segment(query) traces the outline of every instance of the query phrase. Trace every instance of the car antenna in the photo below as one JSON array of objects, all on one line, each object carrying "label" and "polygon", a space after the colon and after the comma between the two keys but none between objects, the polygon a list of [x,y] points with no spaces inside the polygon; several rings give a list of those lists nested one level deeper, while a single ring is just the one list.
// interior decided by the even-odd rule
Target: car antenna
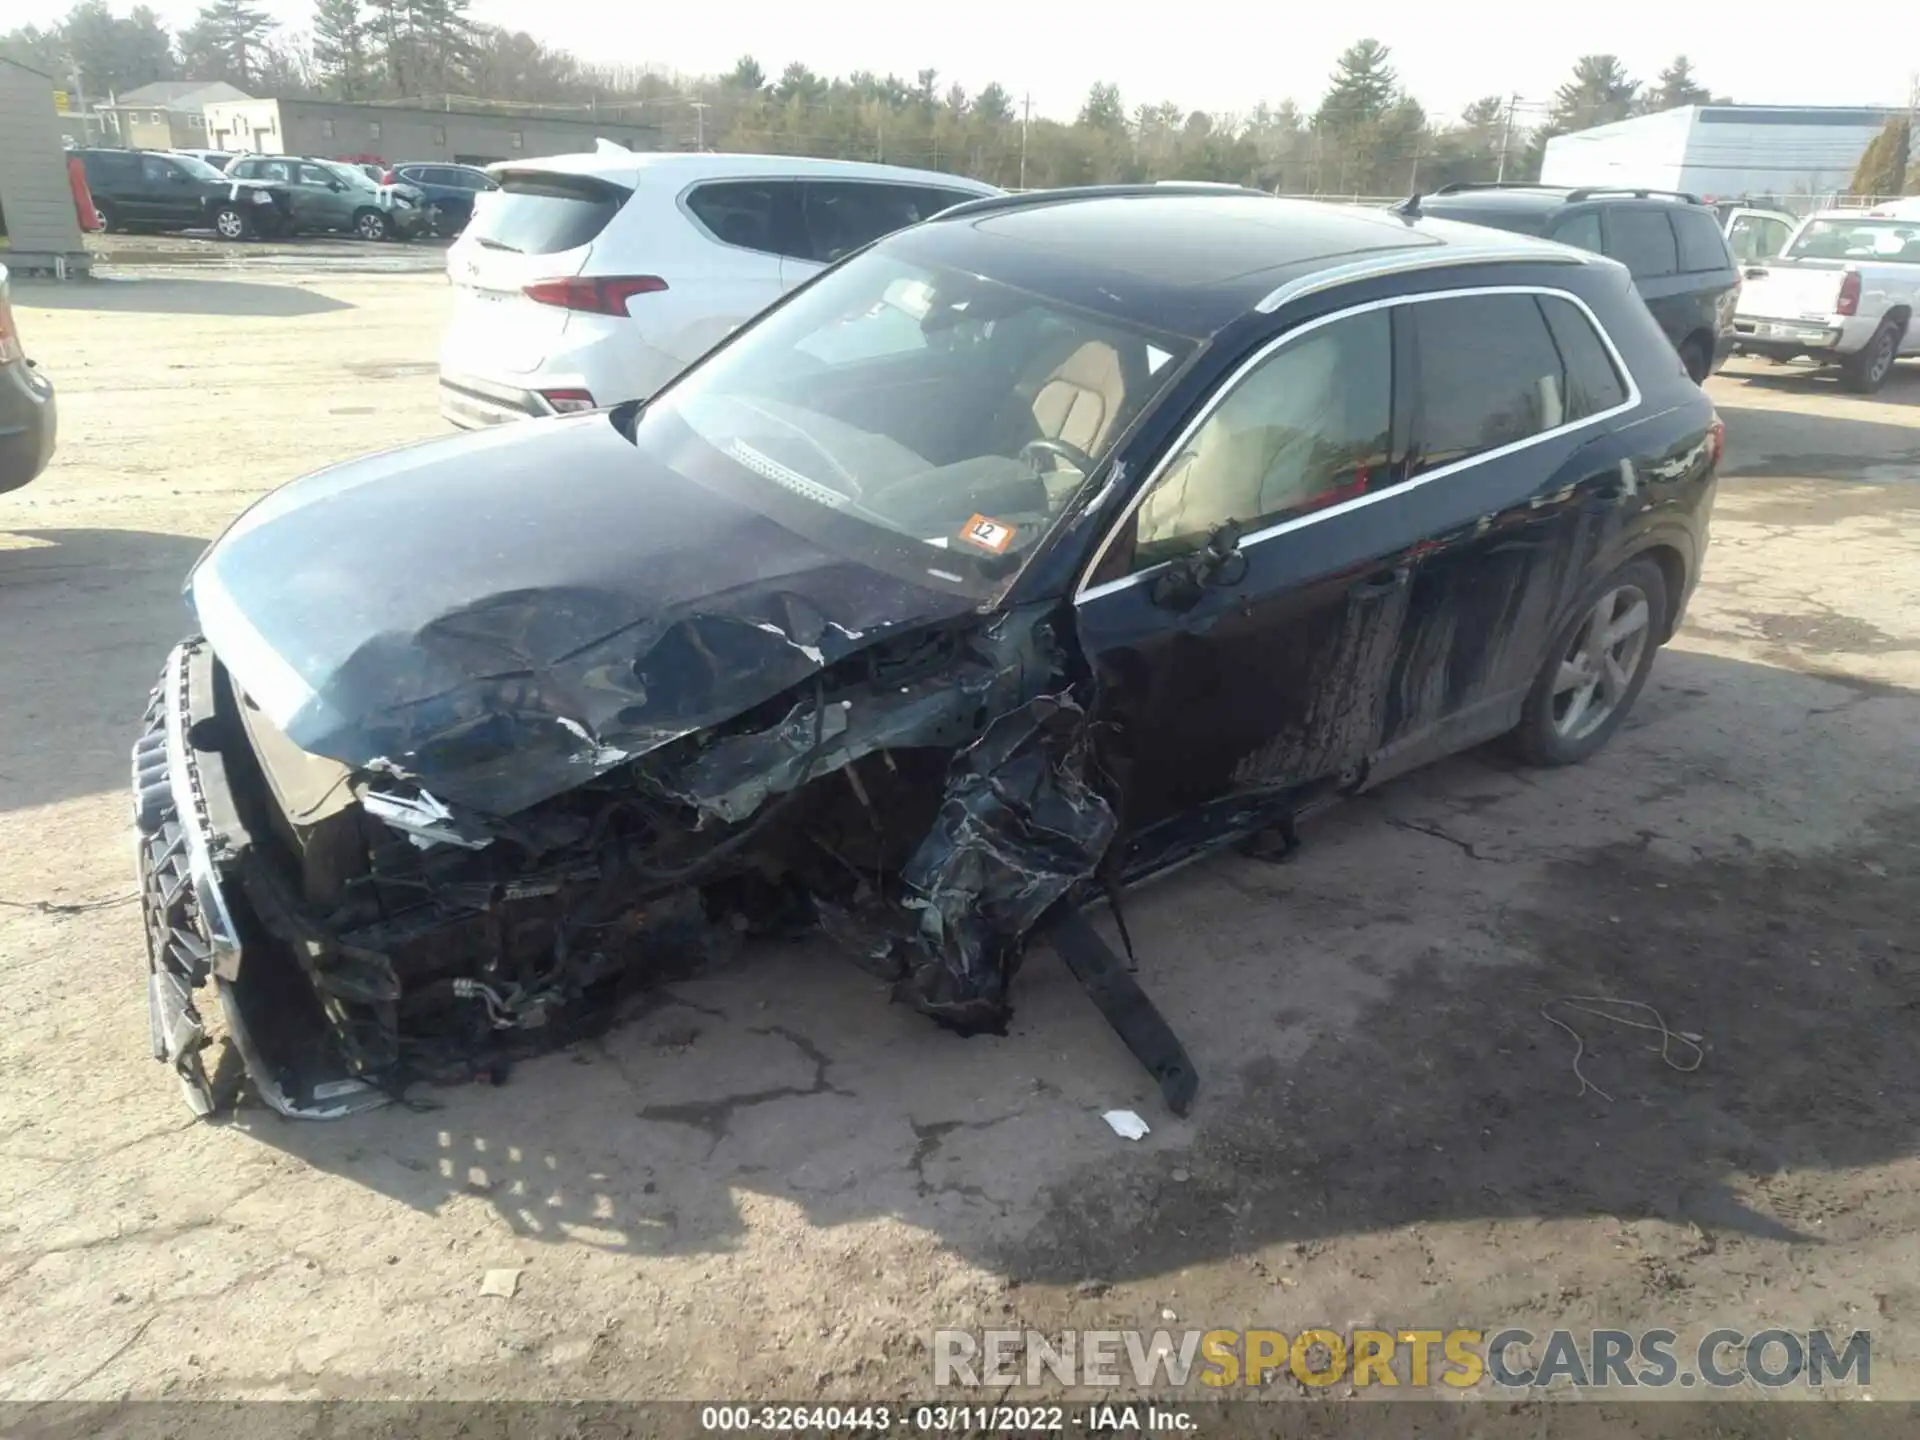
[{"label": "car antenna", "polygon": [[1404,216],[1417,216],[1420,212],[1420,202],[1422,198],[1422,192],[1414,191],[1401,201],[1389,208],[1392,213]]}]

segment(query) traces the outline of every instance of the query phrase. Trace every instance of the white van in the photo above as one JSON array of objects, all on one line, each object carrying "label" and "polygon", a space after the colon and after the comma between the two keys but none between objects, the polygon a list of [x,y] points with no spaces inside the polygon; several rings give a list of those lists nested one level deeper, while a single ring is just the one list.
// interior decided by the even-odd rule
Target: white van
[{"label": "white van", "polygon": [[488,167],[501,189],[477,197],[473,219],[448,252],[448,275],[458,294],[439,362],[442,415],[465,428],[644,399],[740,324],[846,252],[961,202],[1002,193],[995,187],[953,175],[858,162],[797,157],[694,153],[635,153],[602,141],[598,152],[501,163]]}]

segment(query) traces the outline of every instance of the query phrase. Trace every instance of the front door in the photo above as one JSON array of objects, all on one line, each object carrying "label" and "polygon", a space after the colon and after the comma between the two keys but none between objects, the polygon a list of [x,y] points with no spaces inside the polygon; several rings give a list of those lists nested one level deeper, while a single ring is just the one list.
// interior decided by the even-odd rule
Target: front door
[{"label": "front door", "polygon": [[142,190],[144,198],[141,217],[163,226],[187,226],[202,222],[201,188],[182,166],[163,156],[149,154],[142,156]]},{"label": "front door", "polygon": [[296,212],[304,202],[305,216],[300,223],[315,228],[342,230],[350,228],[355,208],[355,192],[349,190],[346,183],[323,167],[308,162],[298,164],[294,179]]},{"label": "front door", "polygon": [[[1353,778],[1380,740],[1387,680],[1401,642],[1417,542],[1395,502],[1372,503],[1401,483],[1405,467],[1393,403],[1394,319],[1387,309],[1370,309],[1313,323],[1271,342],[1227,382],[1162,462],[1075,601],[1078,636],[1099,681],[1104,756],[1121,794],[1123,867],[1149,870],[1205,812],[1222,812],[1199,827],[1217,829],[1248,799],[1282,797],[1314,785]],[[1211,538],[1225,558],[1197,588],[1193,560]],[[1219,527],[1240,526],[1237,544]]]}]

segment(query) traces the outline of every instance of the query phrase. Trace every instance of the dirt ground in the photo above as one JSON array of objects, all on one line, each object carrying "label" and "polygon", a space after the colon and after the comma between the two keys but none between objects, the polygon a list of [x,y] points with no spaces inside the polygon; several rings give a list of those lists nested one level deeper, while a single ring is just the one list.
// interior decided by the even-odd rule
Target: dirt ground
[{"label": "dirt ground", "polygon": [[[929,1392],[931,1327],[1454,1326],[1871,1329],[1875,1398],[1920,1398],[1920,1067],[1913,1048],[1920,973],[1920,367],[1864,400],[1806,373],[1738,362],[1710,384],[1731,438],[1704,587],[1626,729],[1584,768],[1532,773],[1475,752],[1317,820],[1291,865],[1225,857],[1149,887],[1127,907],[1145,985],[1186,1041],[1204,1079],[1192,1117],[1175,1120],[1052,953],[1030,955],[1009,1036],[961,1041],[907,1012],[820,943],[757,949],[672,990],[602,1041],[518,1067],[503,1086],[423,1091],[421,1103],[330,1126],[288,1124],[259,1108],[200,1124],[148,1054],[140,918],[132,897],[127,747],[164,650],[190,626],[177,587],[202,545],[262,491],[327,462],[437,433],[433,358],[448,289],[438,274],[299,272],[269,255],[248,266],[15,289],[24,336],[60,388],[62,447],[49,473],[0,504],[0,1312],[0,1399],[147,1397],[862,1397]],[[1705,1045],[1697,1071],[1668,1069],[1641,1035],[1549,1004],[1581,994],[1643,1000]],[[1586,1093],[1545,1004],[1583,1033]],[[1099,1117],[1133,1107],[1153,1133],[1123,1142]],[[520,1270],[511,1299],[480,1295],[485,1271]]]}]

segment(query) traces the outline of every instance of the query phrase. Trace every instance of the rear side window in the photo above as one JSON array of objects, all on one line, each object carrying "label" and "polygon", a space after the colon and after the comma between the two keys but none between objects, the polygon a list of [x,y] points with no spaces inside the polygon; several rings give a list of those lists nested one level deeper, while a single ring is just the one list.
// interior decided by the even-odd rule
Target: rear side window
[{"label": "rear side window", "polygon": [[1718,222],[1710,213],[1702,210],[1685,209],[1674,211],[1671,218],[1678,242],[1679,270],[1690,273],[1729,269],[1732,262]]},{"label": "rear side window", "polygon": [[1598,253],[1603,252],[1603,243],[1599,213],[1587,210],[1561,222],[1553,231],[1551,238],[1561,243]]},{"label": "rear side window", "polygon": [[1572,303],[1554,296],[1538,296],[1537,302],[1551,333],[1563,368],[1566,422],[1584,419],[1622,404],[1627,399],[1627,389],[1605,345],[1586,315]]},{"label": "rear side window", "polygon": [[1634,278],[1656,278],[1675,274],[1678,268],[1678,256],[1674,234],[1666,213],[1660,209],[1619,208],[1608,213],[1606,253],[1625,264]]},{"label": "rear side window", "polygon": [[87,155],[82,163],[91,184],[110,183],[126,183],[138,173],[139,165],[138,157],[128,154],[110,154],[99,153]]},{"label": "rear side window", "polygon": [[697,186],[687,195],[686,206],[707,232],[722,243],[770,255],[806,258],[808,254],[798,217],[801,190],[797,182],[776,180],[714,182]]},{"label": "rear side window", "polygon": [[845,182],[810,182],[806,183],[805,222],[810,258],[827,264],[891,232],[917,223],[959,202],[956,193],[924,187],[849,181]]},{"label": "rear side window", "polygon": [[631,195],[630,189],[592,176],[517,171],[504,176],[499,191],[473,221],[467,230],[482,247],[531,255],[552,254],[585,246],[598,236]]},{"label": "rear side window", "polygon": [[1411,304],[1402,311],[1415,337],[1411,473],[1417,474],[1527,439],[1566,421],[1562,361],[1539,305],[1531,294],[1469,296]]}]

